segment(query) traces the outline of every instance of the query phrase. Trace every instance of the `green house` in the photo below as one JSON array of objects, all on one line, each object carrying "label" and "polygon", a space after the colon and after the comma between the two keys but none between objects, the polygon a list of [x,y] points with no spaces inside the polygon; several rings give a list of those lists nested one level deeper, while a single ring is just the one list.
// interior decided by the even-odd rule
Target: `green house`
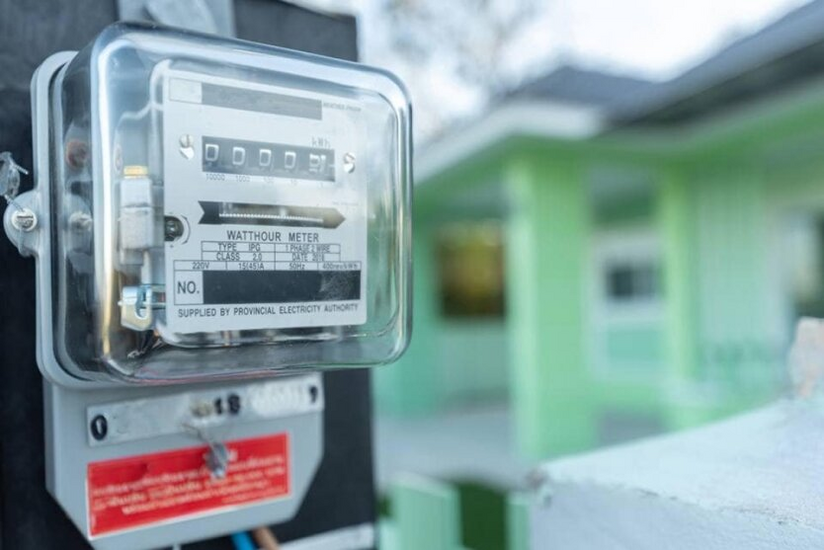
[{"label": "green house", "polygon": [[425,146],[416,160],[415,227],[415,323],[413,343],[400,364],[381,370],[375,379],[379,413],[406,417],[438,414],[463,404],[503,401],[511,407],[519,452],[529,458],[582,450],[637,433],[686,427],[764,402],[787,390],[786,350],[799,315],[824,315],[824,0],[807,5],[672,80],[654,83],[566,66],[500,97],[483,117],[455,129]]}]

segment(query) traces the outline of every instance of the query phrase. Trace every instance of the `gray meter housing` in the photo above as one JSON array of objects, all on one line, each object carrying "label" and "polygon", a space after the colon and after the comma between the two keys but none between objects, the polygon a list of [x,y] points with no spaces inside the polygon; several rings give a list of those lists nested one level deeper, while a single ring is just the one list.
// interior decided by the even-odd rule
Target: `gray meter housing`
[{"label": "gray meter housing", "polygon": [[360,65],[266,46],[155,27],[120,24],[110,27],[78,55],[61,54],[47,61],[35,79],[36,186],[16,201],[36,214],[38,224],[27,233],[14,227],[11,207],[4,218],[9,237],[38,259],[40,364],[46,378],[64,385],[195,382],[344,366],[365,366],[391,362],[404,351],[410,335],[410,277],[411,109],[404,87],[389,73]]}]

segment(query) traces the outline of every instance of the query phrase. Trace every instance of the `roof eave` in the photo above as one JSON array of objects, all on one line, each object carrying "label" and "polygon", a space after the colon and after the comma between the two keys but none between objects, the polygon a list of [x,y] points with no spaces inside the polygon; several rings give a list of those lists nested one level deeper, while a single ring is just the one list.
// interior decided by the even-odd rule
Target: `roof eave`
[{"label": "roof eave", "polygon": [[606,129],[606,118],[602,109],[590,106],[561,102],[521,102],[506,103],[486,116],[430,145],[415,159],[416,183],[421,184],[433,179],[439,174],[503,143],[514,137],[532,137],[570,141],[581,141],[592,138]]}]

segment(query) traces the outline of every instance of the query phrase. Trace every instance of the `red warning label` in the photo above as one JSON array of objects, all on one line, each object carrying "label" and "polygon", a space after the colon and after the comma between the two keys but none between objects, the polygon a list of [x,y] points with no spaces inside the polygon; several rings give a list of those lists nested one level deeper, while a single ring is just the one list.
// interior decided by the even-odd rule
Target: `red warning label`
[{"label": "red warning label", "polygon": [[289,436],[283,433],[264,437],[226,442],[229,453],[229,467],[225,479],[213,479],[205,464],[208,447],[204,446],[91,463],[87,471],[87,500],[89,515],[89,527],[91,536],[105,535],[116,531],[184,518],[190,515],[217,511],[221,508],[252,504],[267,500],[288,496],[290,489]]}]

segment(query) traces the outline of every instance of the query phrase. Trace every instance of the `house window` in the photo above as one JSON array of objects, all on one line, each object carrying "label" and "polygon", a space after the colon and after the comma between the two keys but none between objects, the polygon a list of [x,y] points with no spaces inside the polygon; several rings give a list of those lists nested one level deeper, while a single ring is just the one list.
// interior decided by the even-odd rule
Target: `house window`
[{"label": "house window", "polygon": [[664,302],[661,283],[661,245],[652,227],[603,230],[595,236],[592,251],[592,291],[590,295],[590,314],[588,326],[593,364],[599,372],[606,374],[637,375],[652,381],[654,372],[660,372],[664,359]]},{"label": "house window", "polygon": [[456,318],[491,317],[502,317],[504,313],[504,291],[503,242],[501,224],[495,221],[450,223],[441,228],[437,235],[437,254],[440,304],[443,315]]},{"label": "house window", "polygon": [[654,299],[659,293],[659,271],[656,264],[651,261],[633,263],[618,261],[610,265],[605,266],[605,272],[606,282],[605,287],[608,299],[614,302],[629,302],[639,300],[647,300]]}]

